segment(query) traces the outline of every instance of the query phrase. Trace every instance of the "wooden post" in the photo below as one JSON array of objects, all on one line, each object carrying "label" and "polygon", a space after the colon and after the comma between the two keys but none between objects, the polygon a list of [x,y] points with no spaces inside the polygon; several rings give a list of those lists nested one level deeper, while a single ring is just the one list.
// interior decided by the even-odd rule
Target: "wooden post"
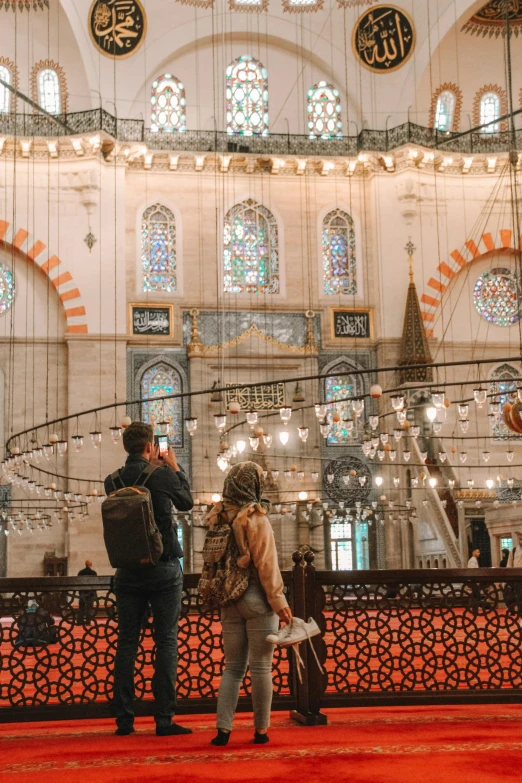
[{"label": "wooden post", "polygon": [[[291,670],[293,678],[293,685],[296,695],[297,706],[296,710],[292,710],[290,714],[291,719],[304,725],[308,725],[307,718],[309,712],[308,695],[308,667],[302,673],[302,684],[299,680],[295,666],[293,664],[293,652],[289,649],[288,653]],[[302,552],[295,551],[292,556],[293,563],[294,561],[292,588],[292,609],[294,616],[304,618],[306,613],[305,580],[305,572]]]},{"label": "wooden post", "polygon": [[305,565],[305,592],[306,614],[303,619],[307,621],[311,617],[316,621],[321,631],[321,635],[313,637],[310,642],[306,641],[306,664],[308,688],[308,708],[307,725],[327,725],[327,716],[320,712],[322,698],[327,686],[327,675],[320,672],[314,655],[310,647],[311,643],[324,670],[327,654],[326,645],[323,639],[325,631],[326,621],[323,612],[326,603],[324,590],[322,586],[316,583],[315,577],[314,554],[311,550],[304,554]]}]

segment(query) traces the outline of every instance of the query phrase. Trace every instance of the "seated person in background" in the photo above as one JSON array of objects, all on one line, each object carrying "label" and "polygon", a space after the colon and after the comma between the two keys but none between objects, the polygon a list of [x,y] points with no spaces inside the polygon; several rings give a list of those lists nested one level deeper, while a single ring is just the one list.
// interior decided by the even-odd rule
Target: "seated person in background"
[{"label": "seated person in background", "polygon": [[26,610],[18,622],[18,635],[15,643],[15,647],[44,647],[57,641],[58,634],[58,630],[55,626],[54,618],[33,599],[29,599]]}]

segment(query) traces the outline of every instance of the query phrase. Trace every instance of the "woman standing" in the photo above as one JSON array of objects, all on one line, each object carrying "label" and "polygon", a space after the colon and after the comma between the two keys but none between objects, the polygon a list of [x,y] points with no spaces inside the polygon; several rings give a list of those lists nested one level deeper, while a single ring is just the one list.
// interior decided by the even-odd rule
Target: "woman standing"
[{"label": "woman standing", "polygon": [[232,529],[240,555],[237,565],[249,571],[248,587],[239,600],[221,608],[221,615],[225,660],[225,667],[219,690],[217,710],[217,736],[210,742],[217,746],[224,746],[228,743],[239,696],[240,687],[248,664],[250,667],[255,734],[254,744],[268,743],[268,731],[273,690],[272,675],[272,662],[274,645],[266,640],[267,635],[277,630],[279,619],[286,623],[291,623],[292,614],[283,592],[283,582],[279,568],[273,532],[267,514],[270,507],[269,501],[262,497],[263,481],[263,470],[255,462],[243,462],[232,467],[224,481],[223,500],[214,506],[207,518],[209,526],[224,515]]}]

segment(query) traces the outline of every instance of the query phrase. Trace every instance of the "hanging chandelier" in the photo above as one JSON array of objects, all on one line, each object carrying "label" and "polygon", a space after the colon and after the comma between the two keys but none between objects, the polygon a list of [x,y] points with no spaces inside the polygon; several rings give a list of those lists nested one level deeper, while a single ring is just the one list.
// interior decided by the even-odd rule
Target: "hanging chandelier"
[{"label": "hanging chandelier", "polygon": [[49,0],[0,0],[0,9],[5,8],[7,11],[10,7],[13,11],[18,10],[22,11],[25,10],[29,11],[32,7],[33,10],[44,10],[44,8],[49,8]]}]

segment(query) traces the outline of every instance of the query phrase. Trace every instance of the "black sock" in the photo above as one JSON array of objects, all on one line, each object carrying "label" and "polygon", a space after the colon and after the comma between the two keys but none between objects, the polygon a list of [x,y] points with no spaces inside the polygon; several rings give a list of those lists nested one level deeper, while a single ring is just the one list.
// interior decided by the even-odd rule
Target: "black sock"
[{"label": "black sock", "polygon": [[261,734],[257,731],[255,731],[253,743],[254,741],[254,744],[265,744],[269,742],[269,738],[267,734]]},{"label": "black sock", "polygon": [[226,746],[229,740],[231,732],[227,732],[222,730],[218,728],[218,732],[216,736],[211,740],[211,744],[218,746]]}]

